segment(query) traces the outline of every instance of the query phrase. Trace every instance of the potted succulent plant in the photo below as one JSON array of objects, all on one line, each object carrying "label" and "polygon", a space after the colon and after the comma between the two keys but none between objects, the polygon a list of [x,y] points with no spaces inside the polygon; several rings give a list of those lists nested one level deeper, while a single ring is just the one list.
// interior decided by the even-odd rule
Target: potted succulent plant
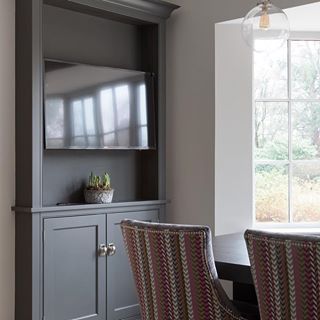
[{"label": "potted succulent plant", "polygon": [[87,186],[84,192],[85,202],[91,204],[102,204],[111,203],[112,201],[114,191],[111,187],[111,182],[110,177],[108,173],[105,173],[102,177],[94,175],[92,171],[89,177],[89,181]]}]

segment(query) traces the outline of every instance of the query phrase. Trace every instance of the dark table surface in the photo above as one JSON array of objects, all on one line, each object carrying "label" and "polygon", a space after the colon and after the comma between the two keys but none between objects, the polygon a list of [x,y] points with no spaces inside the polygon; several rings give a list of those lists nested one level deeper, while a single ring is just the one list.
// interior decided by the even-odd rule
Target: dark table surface
[{"label": "dark table surface", "polygon": [[252,279],[249,260],[245,242],[243,233],[237,233],[233,234],[218,236],[213,238],[213,248],[215,263],[217,269],[218,275],[220,279],[228,280],[239,283],[248,284],[253,284]]}]

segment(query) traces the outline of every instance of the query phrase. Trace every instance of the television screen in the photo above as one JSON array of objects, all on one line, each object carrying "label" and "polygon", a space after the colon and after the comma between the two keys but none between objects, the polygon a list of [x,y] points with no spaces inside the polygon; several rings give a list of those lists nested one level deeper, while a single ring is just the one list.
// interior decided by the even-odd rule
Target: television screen
[{"label": "television screen", "polygon": [[105,67],[71,63],[49,60],[45,60],[44,111],[45,123],[45,149],[152,149],[156,148],[155,129],[154,90],[154,75],[149,73]]}]

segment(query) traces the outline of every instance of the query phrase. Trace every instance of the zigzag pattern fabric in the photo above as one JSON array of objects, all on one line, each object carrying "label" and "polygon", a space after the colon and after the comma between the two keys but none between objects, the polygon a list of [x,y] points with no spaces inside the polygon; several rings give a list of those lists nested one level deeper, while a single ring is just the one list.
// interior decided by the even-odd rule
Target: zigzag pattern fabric
[{"label": "zigzag pattern fabric", "polygon": [[259,304],[261,320],[315,320],[320,319],[320,237],[296,235],[276,235],[272,233],[261,232],[248,230],[245,235],[251,266],[252,273]]},{"label": "zigzag pattern fabric", "polygon": [[218,280],[215,272],[211,272],[208,259],[208,236],[211,240],[210,229],[203,227],[181,227],[159,224],[144,223],[126,220],[122,222],[121,226],[138,293],[141,310],[141,316],[143,320],[225,320],[242,319],[238,313],[225,302],[226,296],[221,297],[221,287],[217,288]]}]

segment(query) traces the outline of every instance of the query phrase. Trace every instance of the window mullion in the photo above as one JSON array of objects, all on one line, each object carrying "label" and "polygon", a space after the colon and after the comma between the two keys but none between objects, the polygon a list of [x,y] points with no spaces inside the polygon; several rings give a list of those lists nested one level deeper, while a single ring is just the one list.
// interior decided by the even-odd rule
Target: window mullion
[{"label": "window mullion", "polygon": [[292,158],[293,160],[292,153],[292,74],[291,51],[291,40],[288,40],[287,51],[287,63],[288,77],[287,81],[288,85],[288,153],[289,151],[288,157],[289,161],[288,172],[288,205],[289,223],[293,223],[292,210],[292,168]]}]

